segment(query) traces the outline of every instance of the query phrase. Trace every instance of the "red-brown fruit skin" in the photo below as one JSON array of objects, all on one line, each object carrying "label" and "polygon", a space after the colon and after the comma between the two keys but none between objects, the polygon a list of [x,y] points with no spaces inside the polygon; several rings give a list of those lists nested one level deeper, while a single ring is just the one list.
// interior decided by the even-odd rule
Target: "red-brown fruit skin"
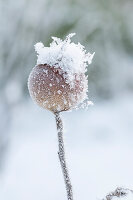
[{"label": "red-brown fruit skin", "polygon": [[32,70],[29,76],[28,83],[28,87],[30,95],[35,102],[40,106],[51,111],[55,113],[58,112],[69,110],[73,108],[78,104],[79,104],[81,97],[82,99],[82,94],[84,91],[84,84],[85,76],[84,74],[80,74],[80,76],[77,80],[77,77],[75,73],[75,78],[73,82],[74,87],[71,88],[69,84],[63,75],[64,72],[59,68],[55,68],[54,66],[50,66],[46,64],[41,64],[36,66],[32,69]]}]

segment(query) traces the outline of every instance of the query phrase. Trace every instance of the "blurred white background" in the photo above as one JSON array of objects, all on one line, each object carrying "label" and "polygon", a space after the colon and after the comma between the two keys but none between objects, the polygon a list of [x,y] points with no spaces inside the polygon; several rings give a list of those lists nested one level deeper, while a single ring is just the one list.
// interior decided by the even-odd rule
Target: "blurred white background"
[{"label": "blurred white background", "polygon": [[62,199],[66,199],[65,189],[57,153],[57,135],[54,117],[50,112],[43,110],[33,103],[29,96],[27,85],[28,76],[32,68],[36,63],[36,55],[34,51],[34,44],[40,40],[47,46],[51,41],[51,36],[55,36],[63,38],[70,32],[76,32],[75,42],[79,42],[85,46],[88,51],[96,53],[92,63],[88,68],[88,75],[89,97],[94,102],[94,106],[90,106],[88,111],[81,110],[62,113],[65,125],[65,134],[66,150],[70,172],[74,189],[74,199],[81,200],[89,199],[94,200],[102,198],[110,191],[114,189],[118,186],[124,186],[133,189],[133,107],[132,105],[133,99],[133,28],[132,24],[133,18],[133,0],[114,0],[110,1],[104,0],[90,0],[86,1],[76,0],[63,1],[40,0],[13,0],[0,0],[0,45],[1,49],[0,54],[0,199],[5,200],[18,200],[30,199],[35,200],[52,199],[57,200]]}]

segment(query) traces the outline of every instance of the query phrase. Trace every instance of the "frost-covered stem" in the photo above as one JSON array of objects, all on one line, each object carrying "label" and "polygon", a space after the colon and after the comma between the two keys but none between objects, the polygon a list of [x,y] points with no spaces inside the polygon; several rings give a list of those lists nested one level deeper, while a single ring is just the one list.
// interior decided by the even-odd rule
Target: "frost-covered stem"
[{"label": "frost-covered stem", "polygon": [[123,197],[123,200],[125,199],[125,200],[129,198],[127,197],[130,192],[133,196],[133,190],[132,190],[125,188],[118,187],[117,189],[116,187],[116,190],[112,192],[111,192],[107,195],[106,196],[104,199],[101,200],[113,200],[113,199],[118,197],[119,198]]},{"label": "frost-covered stem", "polygon": [[58,137],[58,141],[59,149],[58,154],[62,170],[63,174],[66,187],[67,195],[67,199],[69,200],[73,200],[73,196],[72,187],[69,175],[68,170],[66,163],[65,154],[64,144],[63,137],[63,125],[62,120],[59,113],[55,113],[56,125],[57,125]]}]

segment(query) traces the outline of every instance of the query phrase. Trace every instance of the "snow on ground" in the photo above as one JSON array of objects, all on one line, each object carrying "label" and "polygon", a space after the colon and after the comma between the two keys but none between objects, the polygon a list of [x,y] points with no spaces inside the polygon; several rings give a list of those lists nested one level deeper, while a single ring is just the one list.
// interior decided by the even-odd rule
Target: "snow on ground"
[{"label": "snow on ground", "polygon": [[[128,95],[125,97],[119,98],[90,107],[88,111],[80,111],[82,110],[62,113],[65,125],[65,136],[66,150],[74,192],[74,200],[98,200],[102,198],[109,192],[114,190],[118,186],[124,186],[133,189],[133,108],[132,104],[133,100],[133,96]],[[13,123],[11,130],[11,137],[9,150],[6,162],[5,168],[1,174],[0,181],[0,199],[5,200],[42,200],[46,199],[53,200],[66,199],[66,194],[61,170],[57,154],[57,138],[54,117],[51,113],[38,107],[31,102],[21,105],[14,110]]]}]

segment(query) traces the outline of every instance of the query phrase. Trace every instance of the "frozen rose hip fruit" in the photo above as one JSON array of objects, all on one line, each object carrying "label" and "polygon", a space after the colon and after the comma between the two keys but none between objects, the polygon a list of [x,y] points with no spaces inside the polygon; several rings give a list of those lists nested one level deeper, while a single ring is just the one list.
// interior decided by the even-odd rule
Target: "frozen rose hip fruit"
[{"label": "frozen rose hip fruit", "polygon": [[83,95],[86,85],[85,86],[86,80],[85,75],[81,73],[77,79],[76,73],[73,82],[73,87],[71,87],[69,83],[68,84],[63,75],[63,73],[66,73],[60,68],[55,68],[50,66],[46,64],[41,64],[34,67],[29,77],[29,83],[28,85],[31,97],[36,101],[38,105],[53,112],[63,111],[71,109],[77,105],[81,100],[82,97],[83,99]]},{"label": "frozen rose hip fruit", "polygon": [[87,62],[90,64],[94,54],[86,53],[83,46],[79,44],[71,43],[70,38],[75,34],[69,34],[64,41],[58,38],[53,37],[53,41],[50,45],[50,47],[44,47],[42,43],[38,43],[35,45],[35,49],[38,55],[37,64],[32,70],[29,77],[28,82],[28,86],[30,94],[32,98],[38,105],[55,113],[72,109],[76,107],[86,99],[88,90],[87,77],[85,74],[86,70]]}]

